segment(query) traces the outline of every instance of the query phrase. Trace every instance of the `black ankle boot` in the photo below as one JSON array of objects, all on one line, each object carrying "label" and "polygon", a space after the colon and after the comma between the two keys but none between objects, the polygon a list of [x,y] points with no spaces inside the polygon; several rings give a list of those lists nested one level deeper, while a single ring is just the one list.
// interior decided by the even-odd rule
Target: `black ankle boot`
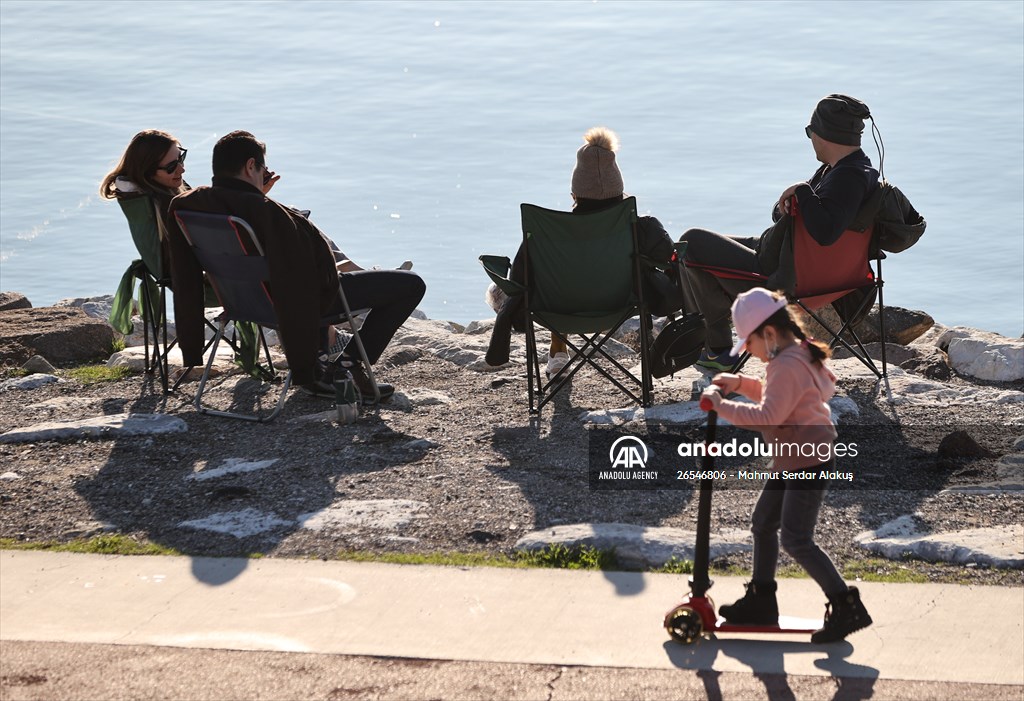
[{"label": "black ankle boot", "polygon": [[719,608],[719,613],[727,622],[735,624],[771,625],[778,625],[778,609],[776,597],[777,582],[754,582],[746,583],[746,593],[742,598],[730,605],[724,605]]},{"label": "black ankle boot", "polygon": [[860,599],[859,590],[855,587],[850,587],[847,592],[841,595],[829,597],[829,601],[826,605],[826,612],[823,627],[813,633],[811,639],[811,643],[825,643],[843,640],[847,635],[871,625],[872,620]]}]

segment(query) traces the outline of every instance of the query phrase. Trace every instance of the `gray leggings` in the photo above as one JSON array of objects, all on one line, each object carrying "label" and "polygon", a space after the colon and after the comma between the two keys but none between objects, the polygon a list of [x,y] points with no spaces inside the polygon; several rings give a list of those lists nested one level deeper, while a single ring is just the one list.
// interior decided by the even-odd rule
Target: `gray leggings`
[{"label": "gray leggings", "polygon": [[[758,285],[748,281],[717,277],[705,271],[694,268],[686,268],[691,290],[684,286],[686,311],[703,313],[707,329],[706,346],[715,352],[733,346],[730,321],[731,305],[737,295]],[[686,259],[693,262],[752,272],[761,272],[758,262],[757,249],[759,238],[728,236],[702,229],[689,229],[679,239],[687,242]]]},{"label": "gray leggings", "polygon": [[[780,542],[782,547],[817,583],[826,595],[839,595],[847,591],[847,586],[829,557],[812,539],[821,505],[827,489],[827,480],[793,482],[778,478],[767,481],[752,513],[753,553],[753,580],[758,583],[775,581]],[[832,469],[832,460],[822,464],[804,469],[811,472]]]}]

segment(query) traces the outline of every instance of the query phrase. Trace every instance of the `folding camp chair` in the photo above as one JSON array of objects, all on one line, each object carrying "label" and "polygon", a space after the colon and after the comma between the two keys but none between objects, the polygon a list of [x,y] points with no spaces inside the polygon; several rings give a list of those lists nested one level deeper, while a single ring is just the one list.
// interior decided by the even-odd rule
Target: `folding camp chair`
[{"label": "folding camp chair", "polygon": [[[831,336],[830,347],[841,345],[873,372],[879,379],[887,377],[885,343],[881,344],[881,370],[876,366],[854,328],[853,323],[860,318],[874,300],[875,295],[869,292],[877,292],[881,337],[884,341],[886,334],[882,289],[881,260],[886,256],[872,244],[875,223],[860,216],[833,244],[824,246],[816,242],[807,230],[795,198],[791,201],[792,229],[787,240],[783,244],[783,257],[790,256],[790,260],[783,260],[782,265],[792,265],[793,283],[785,292],[790,301],[797,304]],[[843,323],[836,331],[815,311],[858,290],[869,291],[852,310],[845,310]],[[687,262],[685,267],[704,270],[720,278],[745,280],[757,285],[765,285],[769,277],[758,273]],[[878,274],[871,270],[870,260],[874,256]]]},{"label": "folding camp chair", "polygon": [[[143,195],[137,197],[117,199],[128,222],[132,238],[140,258],[132,263],[128,270],[140,281],[141,316],[143,321],[144,359],[144,368],[147,373],[158,371],[164,394],[168,392],[169,367],[168,362],[168,352],[175,344],[167,338],[166,291],[170,285],[170,278],[163,265],[159,231],[159,215],[156,202],[149,196]],[[121,304],[129,304],[126,320],[130,317],[130,291],[128,300],[121,300]],[[150,335],[153,339],[152,357],[150,353]]]},{"label": "folding camp chair", "polygon": [[[649,366],[650,317],[643,300],[641,280],[641,261],[637,246],[637,219],[635,198],[630,197],[614,207],[590,214],[575,214],[545,209],[529,204],[521,204],[526,286],[508,279],[509,258],[483,255],[480,260],[491,279],[509,295],[524,294],[526,329],[529,411],[534,415],[563,388],[584,365],[590,365],[632,400],[645,407],[650,405],[652,381]],[[564,337],[575,356],[563,371],[545,383],[542,379],[533,322]],[[641,378],[637,377],[606,352],[604,344],[622,324],[636,315],[640,316]],[[579,336],[580,346],[574,343],[570,334]]]},{"label": "folding camp chair", "polygon": [[[282,411],[293,373],[289,369],[274,409],[266,416],[218,410],[203,406],[202,398],[227,322],[251,322],[259,327],[259,338],[270,372],[275,372],[262,328],[278,329],[278,320],[268,288],[269,266],[262,248],[251,227],[243,219],[227,215],[178,210],[175,214],[180,227],[224,310],[218,318],[218,326],[208,361],[198,387],[194,405],[202,413],[260,422],[270,422]],[[368,310],[351,311],[340,283],[339,291],[344,313],[319,320],[322,327],[348,321]],[[376,381],[355,324],[350,322],[353,340],[366,367],[369,379],[376,387]],[[379,404],[379,392],[375,398]]]},{"label": "folding camp chair", "polygon": [[[187,374],[182,374],[169,390],[169,352],[176,344],[178,340],[168,338],[167,323],[167,292],[171,287],[170,271],[165,265],[161,243],[159,206],[155,199],[146,194],[135,197],[117,199],[128,222],[130,231],[140,259],[133,261],[126,273],[139,279],[141,314],[143,320],[144,368],[148,374],[158,369],[162,387],[165,394],[176,390]],[[122,314],[124,323],[130,325],[132,291],[119,290],[112,316]],[[243,352],[242,344],[237,343],[233,337],[226,340],[238,356]],[[212,290],[207,289],[207,306],[216,305],[212,300]],[[216,331],[216,327],[207,320],[205,325],[212,331]],[[213,342],[212,338],[204,345],[204,353]],[[153,341],[152,356],[150,352],[150,335]],[[118,306],[124,306],[124,310],[118,310]],[[118,300],[123,293],[126,298]]]}]

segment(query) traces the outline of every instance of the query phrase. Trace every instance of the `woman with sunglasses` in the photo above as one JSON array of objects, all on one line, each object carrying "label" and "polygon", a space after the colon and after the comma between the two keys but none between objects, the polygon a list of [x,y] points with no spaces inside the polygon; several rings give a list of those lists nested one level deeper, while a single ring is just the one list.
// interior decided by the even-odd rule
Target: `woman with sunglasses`
[{"label": "woman with sunglasses", "polygon": [[183,179],[186,151],[172,135],[158,130],[146,130],[134,135],[116,167],[103,178],[99,194],[106,199],[116,199],[149,195],[159,203],[161,213],[166,216],[170,200],[175,196],[192,188]]},{"label": "woman with sunglasses", "polygon": [[[183,179],[186,151],[172,135],[158,130],[144,130],[134,136],[116,166],[103,178],[100,188],[100,197],[122,201],[145,197],[152,201],[158,214],[157,225],[159,240],[160,260],[157,264],[162,270],[151,271],[156,277],[166,279],[169,275],[169,249],[166,238],[166,219],[171,201],[175,196],[192,189]],[[125,209],[125,213],[131,221],[132,216]]]}]

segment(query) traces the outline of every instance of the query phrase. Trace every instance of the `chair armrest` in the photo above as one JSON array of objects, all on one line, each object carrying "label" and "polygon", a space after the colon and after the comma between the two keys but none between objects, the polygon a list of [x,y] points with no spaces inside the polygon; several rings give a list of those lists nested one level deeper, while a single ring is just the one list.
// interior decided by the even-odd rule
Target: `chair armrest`
[{"label": "chair armrest", "polygon": [[479,260],[489,278],[507,295],[512,296],[521,294],[525,291],[525,287],[521,284],[508,278],[511,267],[511,261],[507,256],[480,255]]}]

